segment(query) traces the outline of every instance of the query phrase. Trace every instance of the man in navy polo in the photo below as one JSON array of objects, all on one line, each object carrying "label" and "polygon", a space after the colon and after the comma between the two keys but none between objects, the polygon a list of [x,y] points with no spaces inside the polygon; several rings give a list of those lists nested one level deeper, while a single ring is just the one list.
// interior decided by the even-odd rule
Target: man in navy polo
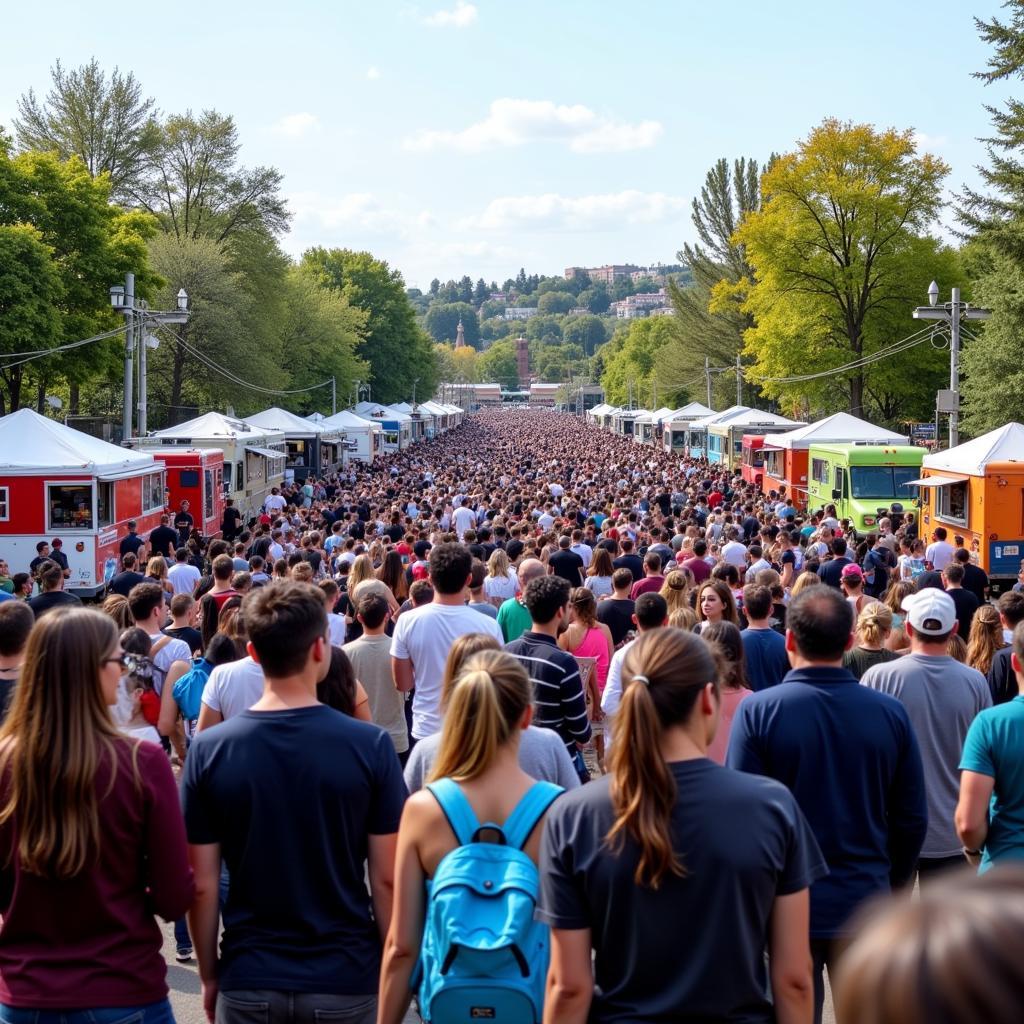
[{"label": "man in navy polo", "polygon": [[786,645],[792,669],[779,685],[753,694],[740,704],[731,731],[727,759],[728,767],[777,778],[793,792],[829,865],[829,875],[811,886],[810,932],[814,971],[816,1024],[820,1024],[824,992],[823,970],[832,963],[835,941],[843,936],[850,918],[864,900],[906,884],[911,879],[927,828],[927,810],[921,757],[908,714],[900,701],[862,686],[842,664],[844,652],[853,645],[853,606],[833,587],[819,586],[806,589],[788,605]]}]

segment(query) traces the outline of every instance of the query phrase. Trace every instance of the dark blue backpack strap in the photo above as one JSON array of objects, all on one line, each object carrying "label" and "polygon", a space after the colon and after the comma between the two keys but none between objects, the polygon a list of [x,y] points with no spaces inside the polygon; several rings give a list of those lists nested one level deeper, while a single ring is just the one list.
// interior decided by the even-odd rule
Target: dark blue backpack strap
[{"label": "dark blue backpack strap", "polygon": [[522,849],[539,820],[558,796],[564,791],[561,787],[549,782],[537,781],[526,793],[506,820],[503,829],[508,845],[514,848]]},{"label": "dark blue backpack strap", "polygon": [[464,845],[470,843],[480,824],[469,802],[456,782],[449,778],[443,778],[425,786],[436,799],[445,815],[460,845]]}]

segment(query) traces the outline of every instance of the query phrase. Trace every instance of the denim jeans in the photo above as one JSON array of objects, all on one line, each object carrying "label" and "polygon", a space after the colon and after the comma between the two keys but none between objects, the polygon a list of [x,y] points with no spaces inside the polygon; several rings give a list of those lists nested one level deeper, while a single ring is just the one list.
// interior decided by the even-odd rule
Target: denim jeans
[{"label": "denim jeans", "polygon": [[159,1002],[138,1006],[87,1009],[39,1010],[16,1008],[0,1004],[0,1024],[175,1024],[169,1000],[164,999]]},{"label": "denim jeans", "polygon": [[176,947],[178,951],[193,948],[193,944],[188,930],[187,919],[183,917],[174,922],[174,932]]},{"label": "denim jeans", "polygon": [[296,993],[265,990],[232,990],[219,992],[216,1010],[216,1024],[375,1024],[377,1012],[377,998],[376,994],[355,996],[351,995]]}]

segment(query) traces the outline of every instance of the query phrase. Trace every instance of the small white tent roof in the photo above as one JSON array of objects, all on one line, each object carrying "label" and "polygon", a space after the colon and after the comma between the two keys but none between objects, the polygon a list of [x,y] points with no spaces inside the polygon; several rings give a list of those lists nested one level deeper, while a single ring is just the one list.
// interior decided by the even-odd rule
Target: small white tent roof
[{"label": "small white tent roof", "polygon": [[766,447],[785,449],[806,449],[815,444],[836,443],[856,443],[886,445],[907,444],[908,438],[845,412],[839,412],[819,421],[782,433],[770,435],[765,442]]},{"label": "small white tent roof", "polygon": [[716,415],[714,410],[709,407],[698,402],[692,402],[673,411],[666,417],[668,422],[680,420],[691,422],[707,417]]},{"label": "small white tent roof", "polygon": [[923,458],[923,467],[976,476],[984,475],[985,467],[992,462],[1024,461],[1024,425],[1017,422],[1009,422],[1003,426],[949,450],[927,455]]},{"label": "small white tent roof", "polygon": [[229,417],[217,412],[209,412],[192,420],[155,432],[151,436],[159,439],[212,440],[230,439],[250,445],[266,441],[279,442],[284,441],[284,433],[280,430],[255,427],[241,419]]},{"label": "small white tent roof", "polygon": [[323,427],[345,431],[351,433],[368,433],[376,429],[382,429],[379,423],[373,422],[350,411],[344,410],[322,420],[321,425]]},{"label": "small white tent roof", "polygon": [[411,422],[411,417],[406,413],[394,407],[371,402],[363,402],[356,405],[354,411],[361,417],[400,422]]},{"label": "small white tent roof", "polygon": [[428,400],[419,404],[420,409],[426,411],[434,416],[444,415],[448,415],[448,410],[431,400]]},{"label": "small white tent roof", "polygon": [[721,412],[694,422],[692,426],[705,427],[717,425],[735,427],[776,425],[797,427],[805,424],[768,412],[739,405],[735,405]]},{"label": "small white tent roof", "polygon": [[0,476],[26,476],[49,472],[82,473],[106,478],[133,475],[139,472],[163,468],[151,455],[114,445],[42,416],[30,409],[21,409],[0,419]]},{"label": "small white tent roof", "polygon": [[341,431],[324,426],[323,420],[317,425],[310,419],[303,418],[287,410],[276,407],[272,407],[258,414],[246,418],[244,422],[259,429],[281,430],[286,436],[301,437],[336,434]]},{"label": "small white tent roof", "polygon": [[606,403],[601,403],[589,410],[589,415],[594,416],[601,416],[611,411],[612,407]]},{"label": "small white tent roof", "polygon": [[642,411],[641,415],[637,416],[637,421],[639,422],[655,424],[659,421],[663,420],[673,411],[663,407],[659,409],[651,411]]}]

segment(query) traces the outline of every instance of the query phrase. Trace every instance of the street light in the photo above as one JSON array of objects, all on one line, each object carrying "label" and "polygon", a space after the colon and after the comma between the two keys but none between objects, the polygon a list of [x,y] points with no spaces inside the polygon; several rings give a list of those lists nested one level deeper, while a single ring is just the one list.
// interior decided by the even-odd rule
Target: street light
[{"label": "street light", "polygon": [[936,306],[939,294],[939,288],[936,282],[933,279],[928,289],[928,293],[929,302],[932,307]]},{"label": "street light", "polygon": [[120,310],[124,307],[125,299],[125,287],[117,285],[109,288],[110,299],[112,308]]},{"label": "street light", "polygon": [[184,288],[181,288],[177,294],[177,306],[178,310],[183,312],[187,310],[189,298]]}]

